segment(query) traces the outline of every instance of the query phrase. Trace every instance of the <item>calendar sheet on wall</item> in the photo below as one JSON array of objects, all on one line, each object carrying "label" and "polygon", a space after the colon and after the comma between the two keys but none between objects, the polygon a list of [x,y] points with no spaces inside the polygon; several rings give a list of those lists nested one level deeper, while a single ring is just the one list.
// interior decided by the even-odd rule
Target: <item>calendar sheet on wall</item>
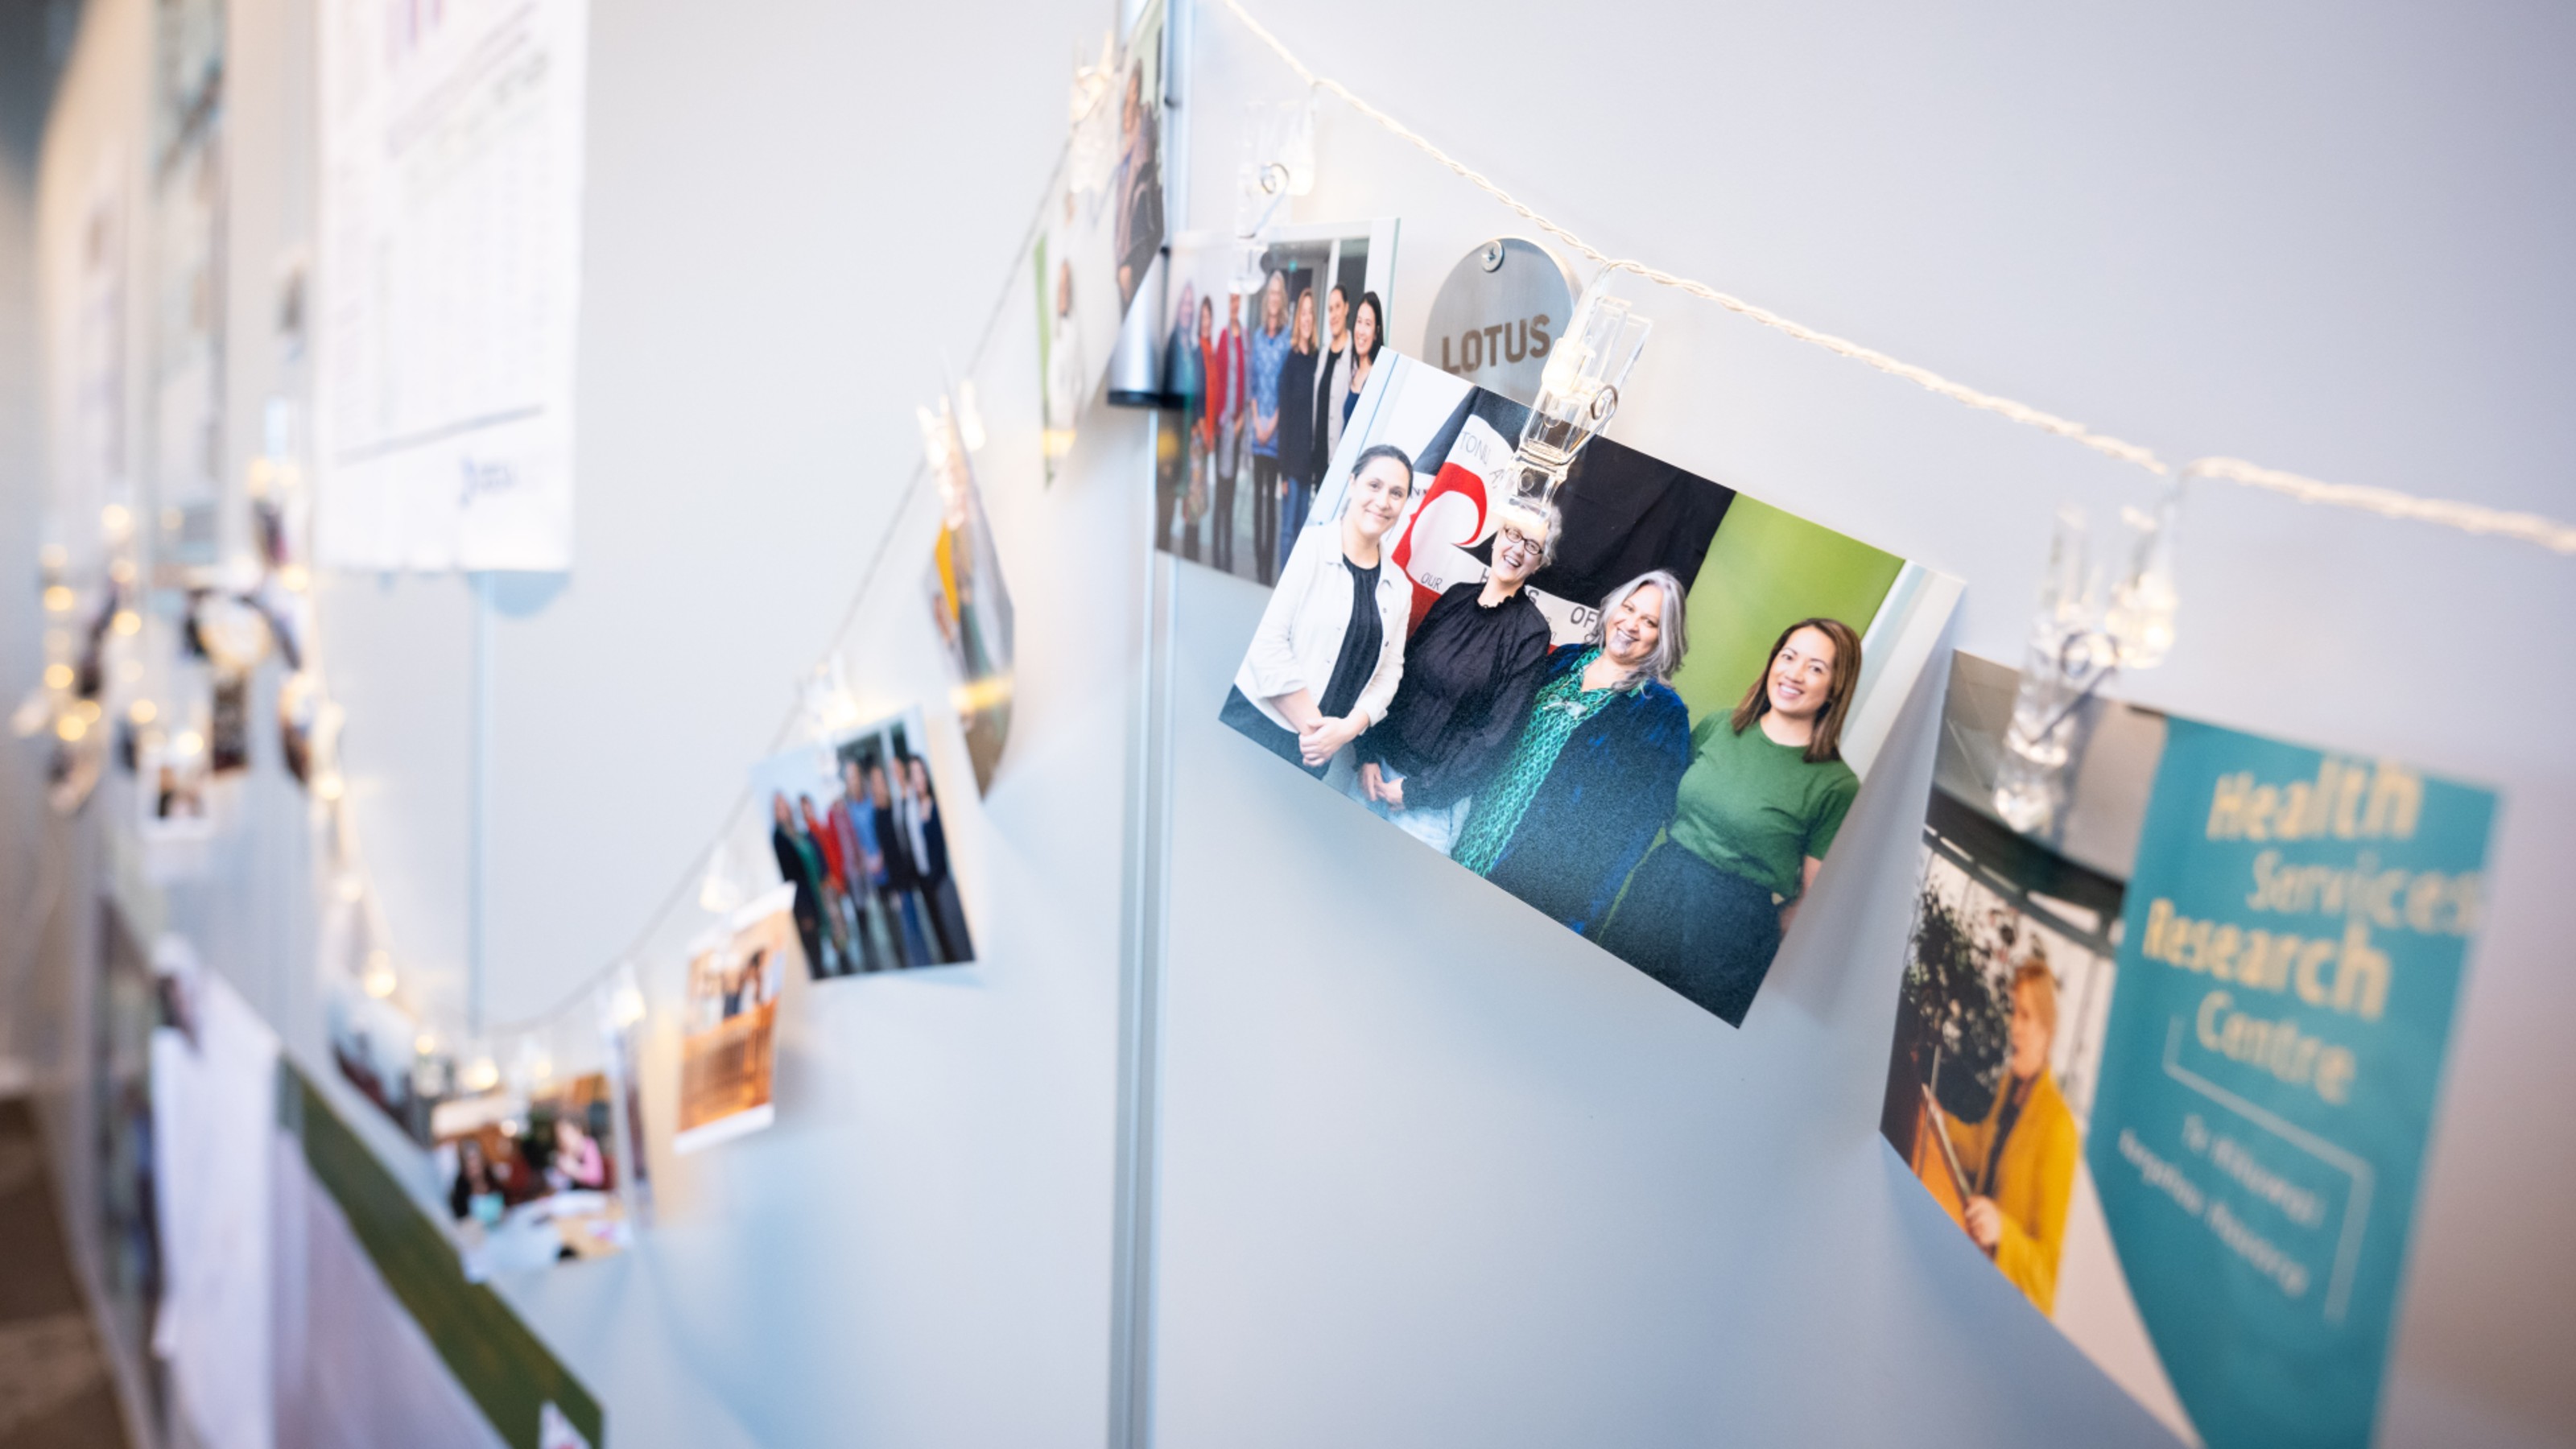
[{"label": "calendar sheet on wall", "polygon": [[587,5],[581,0],[328,0],[321,6],[323,154],[318,282],[316,440],[319,468],[318,557],[327,567],[561,570],[571,566],[575,372]]}]

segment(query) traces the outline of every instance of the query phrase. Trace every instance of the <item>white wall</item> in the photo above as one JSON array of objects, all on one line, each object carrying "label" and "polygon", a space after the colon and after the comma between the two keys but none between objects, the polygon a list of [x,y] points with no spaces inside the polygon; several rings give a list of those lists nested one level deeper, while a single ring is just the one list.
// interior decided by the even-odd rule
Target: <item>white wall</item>
[{"label": "white wall", "polygon": [[[928,513],[898,509],[918,449],[909,410],[969,355],[1054,157],[1068,63],[1107,7],[595,6],[576,567],[568,581],[512,581],[497,629],[492,1014],[536,1013],[621,951],[721,818],[886,529],[903,529],[847,649],[867,701],[932,714],[981,964],[796,992],[774,1131],[662,1169],[665,1219],[628,1258],[510,1282],[504,1290],[606,1402],[617,1444],[1096,1444],[1107,1422],[1120,837],[1149,437],[1138,417],[1104,414],[1052,490],[1031,465],[1035,368],[1016,306],[983,370],[996,441],[978,461],[1020,616],[1021,710],[994,794],[972,801],[917,590]],[[1166,1445],[2158,1441],[2155,1428],[1956,1245],[1874,1133],[1935,700],[1917,697],[1825,881],[1860,904],[1804,931],[1740,1034],[1566,937],[1223,735],[1212,717],[1258,601],[1244,585],[1183,571],[1153,1409]],[[2000,2],[1945,16],[1906,6],[1312,4],[1256,7],[1291,45],[1592,240],[2183,458],[2226,451],[2326,476],[2576,515],[2564,148],[2569,20],[2551,10],[2173,6],[2132,16]],[[2551,1033],[2576,1002],[2557,958],[2576,916],[2550,867],[2574,857],[2576,659],[2545,632],[2576,613],[2576,565],[2520,547],[2210,489],[2185,518],[2183,644],[2130,698],[2236,725],[2419,760],[2505,790],[2493,922],[2464,1003],[2386,1414],[2391,1443],[2538,1442],[2576,1436],[2575,1126],[2576,1068]],[[1672,295],[1652,294],[1657,333],[1615,430],[1622,440],[1967,579],[1956,643],[2009,654],[2056,504],[2143,500],[2145,477]],[[335,577],[321,597],[367,851],[407,962],[436,989],[462,980],[470,599],[459,579]],[[239,0],[234,10],[235,318],[310,219],[297,109],[310,0]],[[1513,217],[1327,99],[1318,189],[1296,218],[1403,217],[1393,337],[1406,346],[1447,266]],[[296,848],[274,843],[173,907],[309,1062],[318,1045]],[[1196,225],[1225,223],[1237,101],[1290,95],[1287,76],[1213,7],[1198,20]],[[92,0],[75,89],[128,63],[141,0]],[[245,441],[275,361],[236,334],[233,437]],[[648,944],[656,998],[674,995],[684,920]],[[68,93],[59,114],[96,133],[99,97]],[[290,838],[294,800],[277,792],[262,839]]]}]

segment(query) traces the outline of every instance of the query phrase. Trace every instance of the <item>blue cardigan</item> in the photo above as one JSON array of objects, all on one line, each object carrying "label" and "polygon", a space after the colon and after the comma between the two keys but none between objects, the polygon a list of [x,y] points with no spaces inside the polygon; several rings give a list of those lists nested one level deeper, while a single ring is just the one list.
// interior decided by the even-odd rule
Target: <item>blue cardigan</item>
[{"label": "blue cardigan", "polygon": [[[1490,871],[1488,879],[1580,934],[1599,930],[1620,890],[1654,838],[1673,816],[1678,785],[1692,758],[1688,709],[1669,685],[1651,681],[1633,692],[1615,697],[1570,736]],[[1590,645],[1577,643],[1552,649],[1540,687],[1578,666]]]}]

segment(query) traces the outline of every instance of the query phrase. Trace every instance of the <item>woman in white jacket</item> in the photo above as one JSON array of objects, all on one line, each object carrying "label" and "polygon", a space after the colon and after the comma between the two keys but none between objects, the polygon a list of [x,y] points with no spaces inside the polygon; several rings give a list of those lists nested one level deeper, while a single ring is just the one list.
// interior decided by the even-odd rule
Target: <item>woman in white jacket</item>
[{"label": "woman in white jacket", "polygon": [[1222,711],[1223,721],[1320,779],[1335,756],[1384,715],[1400,681],[1411,592],[1409,580],[1383,557],[1383,540],[1404,513],[1413,485],[1412,461],[1402,449],[1383,444],[1366,449],[1355,462],[1338,527],[1308,526],[1297,539]]}]

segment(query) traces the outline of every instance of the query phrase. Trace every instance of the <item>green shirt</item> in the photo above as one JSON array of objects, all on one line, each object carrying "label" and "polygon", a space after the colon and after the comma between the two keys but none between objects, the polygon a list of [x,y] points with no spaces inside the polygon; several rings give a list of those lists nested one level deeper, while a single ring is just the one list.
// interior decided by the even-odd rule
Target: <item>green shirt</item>
[{"label": "green shirt", "polygon": [[1841,760],[1807,763],[1801,747],[1773,743],[1757,721],[1738,734],[1730,726],[1731,712],[1717,712],[1693,728],[1693,761],[1681,780],[1670,838],[1715,868],[1754,881],[1785,901],[1796,899],[1803,886],[1803,858],[1824,858],[1858,790],[1858,776]]}]

